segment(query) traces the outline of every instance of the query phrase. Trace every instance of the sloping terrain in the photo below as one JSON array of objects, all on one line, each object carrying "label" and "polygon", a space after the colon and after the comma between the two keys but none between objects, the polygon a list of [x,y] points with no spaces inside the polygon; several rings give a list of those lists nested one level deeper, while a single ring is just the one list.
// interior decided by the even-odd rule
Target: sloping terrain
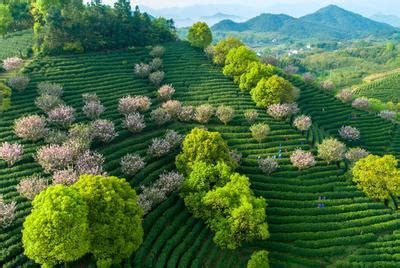
[{"label": "sloping terrain", "polygon": [[25,31],[20,31],[12,34],[8,34],[6,38],[0,38],[0,61],[8,57],[17,56],[22,57],[20,56],[25,56],[28,50],[32,47],[33,39],[33,35],[32,30],[23,30]]},{"label": "sloping terrain", "polygon": [[400,73],[396,73],[385,76],[385,77],[377,80],[360,86],[356,90],[356,96],[364,96],[370,98],[375,98],[381,100],[385,102],[391,101],[395,103],[400,102]]}]

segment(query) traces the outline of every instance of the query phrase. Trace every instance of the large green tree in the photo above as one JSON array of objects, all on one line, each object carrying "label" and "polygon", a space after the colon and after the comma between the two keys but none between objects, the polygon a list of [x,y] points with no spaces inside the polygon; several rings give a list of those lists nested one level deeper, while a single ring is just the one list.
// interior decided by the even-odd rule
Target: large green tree
[{"label": "large green tree", "polygon": [[89,247],[88,232],[89,225],[87,220],[88,210],[87,205],[77,190],[61,185],[57,185],[50,187],[35,197],[32,203],[33,207],[31,214],[27,216],[23,225],[22,236],[22,241],[24,248],[24,254],[45,267],[49,267],[59,263],[74,261],[78,259],[88,252]]},{"label": "large green tree", "polygon": [[230,36],[226,38],[219,41],[213,48],[213,62],[216,64],[220,65],[224,65],[226,60],[227,55],[231,49],[236,48],[243,45],[243,43],[239,39],[235,37]]},{"label": "large green tree", "polygon": [[247,47],[243,45],[238,47],[231,49],[227,55],[225,63],[223,70],[224,75],[233,77],[235,82],[239,82],[240,76],[247,71],[249,65],[253,62],[259,61],[255,52]]},{"label": "large green tree", "polygon": [[261,251],[257,251],[252,254],[247,264],[247,268],[270,268],[268,256],[268,251],[264,250],[259,250]]},{"label": "large green tree", "polygon": [[11,11],[8,5],[2,4],[0,4],[0,35],[2,35],[4,39],[4,37],[13,21],[13,19]]},{"label": "large green tree", "polygon": [[258,62],[252,62],[248,67],[248,71],[247,71],[243,74],[240,77],[239,86],[242,91],[249,91],[255,87],[256,87],[259,81],[263,78],[267,79],[268,78],[272,76],[274,71],[274,67],[272,65],[268,65]]},{"label": "large green tree", "polygon": [[110,177],[90,175],[82,175],[80,178],[72,187],[78,190],[88,205],[89,211],[88,215],[89,229],[89,252],[92,253],[97,260],[98,265],[118,263],[123,259],[128,257],[135,251],[136,251],[142,242],[143,236],[143,229],[142,224],[143,210],[138,206],[136,193],[124,179],[120,179],[116,177]]},{"label": "large green tree", "polygon": [[286,103],[292,102],[295,98],[295,92],[294,88],[291,83],[283,78],[276,75],[274,75],[269,78],[263,78],[258,82],[256,87],[251,90],[250,93],[254,102],[255,102],[257,106],[262,107],[266,107],[273,104]]},{"label": "large green tree", "polygon": [[190,27],[188,34],[188,39],[192,46],[200,48],[204,48],[211,44],[212,40],[212,33],[210,29],[206,23],[204,22],[197,22]]}]

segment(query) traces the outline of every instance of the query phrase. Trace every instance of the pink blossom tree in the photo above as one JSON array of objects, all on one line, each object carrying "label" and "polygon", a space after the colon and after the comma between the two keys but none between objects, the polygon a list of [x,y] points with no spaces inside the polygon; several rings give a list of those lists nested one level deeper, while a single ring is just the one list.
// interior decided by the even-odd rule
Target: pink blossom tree
[{"label": "pink blossom tree", "polygon": [[151,112],[150,114],[151,120],[155,122],[158,125],[162,125],[167,123],[171,121],[172,119],[171,115],[167,110],[160,107]]},{"label": "pink blossom tree", "polygon": [[121,160],[121,168],[122,172],[126,175],[132,176],[136,174],[139,171],[144,168],[146,163],[145,164],[144,158],[143,158],[136,154],[126,154]]},{"label": "pink blossom tree", "polygon": [[351,141],[356,141],[360,139],[360,132],[356,127],[346,126],[342,126],[339,130],[339,134],[344,140]]},{"label": "pink blossom tree", "polygon": [[79,175],[86,174],[99,175],[103,174],[103,170],[104,158],[101,154],[88,150],[78,157],[76,164],[76,170]]},{"label": "pink blossom tree", "polygon": [[105,107],[99,102],[94,101],[90,101],[85,103],[82,109],[82,111],[85,115],[87,117],[92,120],[98,119],[103,112],[105,111]]},{"label": "pink blossom tree", "polygon": [[63,101],[58,97],[53,95],[44,94],[37,97],[35,101],[35,104],[38,108],[47,113],[52,110],[60,106],[65,105]]},{"label": "pink blossom tree", "polygon": [[125,96],[119,100],[118,110],[121,114],[128,115],[137,112],[144,112],[148,110],[149,110],[151,103],[151,99],[145,96]]},{"label": "pink blossom tree", "polygon": [[52,110],[48,112],[48,119],[47,117],[48,122],[54,125],[58,126],[62,128],[68,128],[75,120],[75,110],[73,107],[69,106],[62,105],[62,106],[57,107]]},{"label": "pink blossom tree", "polygon": [[71,185],[76,182],[79,178],[79,177],[76,171],[72,168],[70,168],[63,170],[55,171],[53,175],[53,184],[62,184],[67,186]]},{"label": "pink blossom tree", "polygon": [[159,158],[169,153],[171,149],[171,145],[169,142],[162,138],[154,138],[148,149],[148,152],[151,156]]},{"label": "pink blossom tree", "polygon": [[314,157],[311,152],[307,152],[303,150],[299,149],[297,149],[291,154],[290,159],[291,162],[293,166],[297,167],[300,170],[306,169],[316,165],[316,162]]},{"label": "pink blossom tree", "polygon": [[104,119],[97,119],[91,123],[90,127],[93,132],[94,138],[97,139],[102,142],[109,142],[119,135],[116,132],[114,124],[112,121]]},{"label": "pink blossom tree", "polygon": [[133,133],[138,133],[142,131],[146,126],[144,118],[144,116],[137,112],[125,116],[123,123],[124,127],[126,128]]},{"label": "pink blossom tree", "polygon": [[182,103],[176,100],[169,100],[165,102],[161,105],[161,108],[165,109],[171,116],[171,118],[176,118],[178,114],[179,114],[182,108]]},{"label": "pink blossom tree", "polygon": [[63,170],[68,168],[68,167],[73,165],[74,159],[74,150],[70,146],[66,145],[47,145],[38,149],[36,155],[36,160],[48,174],[58,170]]},{"label": "pink blossom tree", "polygon": [[36,115],[27,115],[29,116],[25,116],[18,119],[14,122],[14,131],[17,136],[24,139],[32,141],[37,141],[41,139],[47,134],[48,130],[46,127],[46,123],[44,118],[40,116]]},{"label": "pink blossom tree", "polygon": [[279,165],[277,160],[274,158],[268,157],[263,159],[262,159],[258,161],[259,167],[265,174],[269,175],[271,174],[278,169]]},{"label": "pink blossom tree", "polygon": [[369,152],[364,149],[356,147],[357,148],[352,148],[347,151],[345,155],[345,158],[352,163],[354,163],[363,158],[367,157],[369,154]]},{"label": "pink blossom tree", "polygon": [[351,89],[344,89],[340,91],[340,92],[336,94],[336,98],[345,103],[349,103],[352,102],[353,98],[353,94]]},{"label": "pink blossom tree", "polygon": [[4,160],[8,164],[9,168],[22,158],[23,150],[23,146],[19,144],[11,144],[7,142],[5,142],[1,144],[0,149],[0,159]]},{"label": "pink blossom tree", "polygon": [[179,114],[178,115],[178,119],[182,122],[189,122],[193,120],[194,118],[195,110],[193,106],[183,106]]},{"label": "pink blossom tree", "polygon": [[293,124],[298,130],[302,131],[306,131],[311,127],[312,123],[311,117],[305,115],[301,115],[301,116],[296,117],[293,123]]},{"label": "pink blossom tree", "polygon": [[149,77],[149,81],[155,86],[160,86],[161,82],[164,80],[165,74],[163,71],[157,71],[150,73]]},{"label": "pink blossom tree", "polygon": [[4,228],[10,226],[15,218],[16,204],[16,202],[14,201],[7,203],[4,200],[3,196],[0,196],[0,226]]},{"label": "pink blossom tree", "polygon": [[368,110],[370,107],[370,103],[368,99],[363,97],[355,99],[352,103],[352,106],[357,109],[366,110]]},{"label": "pink blossom tree", "polygon": [[7,84],[11,88],[20,92],[24,91],[28,86],[30,80],[28,77],[22,76],[16,76],[8,79]]},{"label": "pink blossom tree", "polygon": [[37,194],[38,194],[44,190],[48,187],[48,183],[47,180],[42,177],[38,175],[35,175],[28,177],[21,180],[17,186],[16,189],[19,194],[29,200],[33,200]]},{"label": "pink blossom tree", "polygon": [[38,89],[37,90],[39,95],[49,95],[57,97],[61,97],[62,96],[64,92],[63,90],[63,86],[60,84],[48,82],[40,82],[37,86]]},{"label": "pink blossom tree", "polygon": [[3,60],[3,67],[6,71],[10,71],[18,69],[22,67],[24,63],[24,62],[21,58],[17,57],[10,57]]},{"label": "pink blossom tree", "polygon": [[209,104],[203,104],[195,108],[195,120],[198,122],[203,124],[208,123],[208,122],[214,114],[215,112],[214,108]]},{"label": "pink blossom tree", "polygon": [[233,108],[228,106],[222,105],[217,108],[216,113],[217,118],[226,125],[228,123],[233,119],[234,115],[235,112]]},{"label": "pink blossom tree", "polygon": [[157,92],[157,94],[158,98],[164,101],[171,99],[174,94],[175,94],[175,89],[171,86],[173,85],[162,85]]},{"label": "pink blossom tree", "polygon": [[147,78],[149,75],[151,71],[151,68],[149,64],[141,63],[137,63],[139,64],[135,64],[134,69],[134,73],[138,76],[142,78]]}]

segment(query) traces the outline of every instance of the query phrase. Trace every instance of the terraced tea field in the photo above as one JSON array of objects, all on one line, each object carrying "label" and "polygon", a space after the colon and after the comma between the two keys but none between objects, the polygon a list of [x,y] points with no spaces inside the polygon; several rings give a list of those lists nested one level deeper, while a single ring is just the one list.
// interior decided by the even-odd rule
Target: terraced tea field
[{"label": "terraced tea field", "polygon": [[[349,106],[341,104],[328,95],[312,87],[297,83],[303,93],[299,103],[304,113],[310,114],[316,123],[308,136],[302,135],[293,128],[289,122],[279,122],[268,117],[263,109],[258,109],[260,115],[259,122],[268,122],[272,131],[267,140],[259,144],[251,136],[248,125],[244,119],[243,111],[256,107],[249,96],[241,94],[237,86],[223,75],[220,69],[212,65],[201,52],[183,43],[166,44],[163,69],[166,73],[166,83],[172,84],[177,91],[175,98],[186,104],[196,105],[206,103],[216,106],[223,104],[234,107],[236,112],[234,120],[226,126],[215,119],[205,126],[210,130],[221,132],[230,147],[241,152],[244,156],[239,172],[249,176],[255,193],[266,198],[268,203],[267,216],[271,237],[267,240],[244,245],[242,249],[236,251],[220,250],[212,241],[212,235],[201,220],[191,217],[178,195],[174,194],[148,214],[144,220],[145,235],[143,244],[132,258],[124,262],[124,267],[244,267],[253,249],[264,248],[270,252],[270,262],[273,267],[322,267],[334,264],[339,260],[351,260],[355,266],[365,262],[372,265],[374,260],[371,256],[386,256],[379,250],[397,242],[398,234],[391,234],[400,227],[399,215],[366,197],[347,179],[345,168],[320,162],[314,167],[304,171],[297,171],[289,162],[289,155],[296,148],[315,150],[314,145],[327,135],[337,136],[337,130],[344,122],[358,127],[362,134],[362,146],[377,154],[392,151],[400,152],[391,142],[400,132],[391,124],[367,113],[354,110]],[[154,110],[159,104],[155,96],[155,88],[133,75],[133,64],[148,59],[148,50],[136,49],[132,51],[118,51],[70,56],[48,57],[35,60],[28,69],[32,82],[27,91],[13,94],[13,107],[0,116],[0,141],[19,141],[12,132],[13,119],[29,113],[40,113],[33,104],[36,95],[35,86],[39,81],[51,81],[63,84],[66,92],[63,99],[79,111],[78,121],[86,121],[80,111],[82,104],[81,93],[96,92],[107,109],[102,117],[112,120],[116,125],[119,136],[106,146],[96,145],[96,149],[106,157],[105,169],[109,174],[124,177],[119,167],[120,158],[129,152],[144,154],[152,138],[162,136],[167,129],[174,129],[182,133],[188,132],[195,124],[172,123],[162,128],[156,127],[149,119],[149,113],[145,114],[147,126],[143,132],[135,135],[122,128],[122,117],[117,110],[118,99],[126,94],[151,96]],[[30,208],[30,204],[18,195],[15,188],[21,178],[32,173],[42,173],[41,169],[33,160],[32,155],[40,144],[33,145],[25,143],[25,157],[11,169],[0,163],[0,193],[8,200],[16,200],[18,204],[17,220],[9,227],[0,231],[0,264],[7,268],[33,264],[23,254],[21,243],[21,225]],[[136,189],[155,180],[165,170],[174,169],[175,152],[158,160],[151,160],[147,166],[135,176],[126,178]],[[278,155],[279,148],[283,151],[279,170],[271,176],[264,175],[258,168],[257,157]],[[324,208],[317,208],[319,196],[326,197]],[[389,260],[388,265],[397,264],[394,257]]]},{"label": "terraced tea field", "polygon": [[0,38],[0,61],[8,57],[17,56],[21,57],[22,56],[26,56],[27,51],[32,47],[33,39],[33,35],[32,30],[23,30],[25,31],[21,31],[11,34],[9,34],[7,38]]},{"label": "terraced tea field", "polygon": [[357,88],[356,93],[357,96],[364,96],[370,98],[375,98],[381,100],[385,102],[391,101],[397,104],[400,100],[400,73],[394,73],[396,74],[391,74],[381,79],[368,83]]}]

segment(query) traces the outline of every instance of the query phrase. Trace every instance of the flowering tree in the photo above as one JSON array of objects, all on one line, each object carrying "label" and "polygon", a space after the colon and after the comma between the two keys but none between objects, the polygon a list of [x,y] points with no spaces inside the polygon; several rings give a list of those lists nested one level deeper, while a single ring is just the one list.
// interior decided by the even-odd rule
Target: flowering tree
[{"label": "flowering tree", "polygon": [[20,91],[20,92],[25,90],[27,87],[30,81],[31,80],[27,77],[23,76],[15,76],[17,77],[12,77],[8,79],[7,84],[10,87],[15,90]]},{"label": "flowering tree", "polygon": [[79,175],[86,174],[97,175],[101,175],[103,172],[104,157],[101,154],[88,150],[83,153],[83,154],[79,156],[76,162],[76,170]]},{"label": "flowering tree", "polygon": [[48,131],[46,127],[46,123],[44,118],[40,116],[36,115],[27,115],[29,116],[22,117],[18,119],[14,122],[14,131],[17,136],[24,139],[32,141],[37,141],[41,139],[45,136]]},{"label": "flowering tree", "polygon": [[175,93],[175,89],[171,86],[173,85],[162,85],[157,92],[158,97],[162,100],[167,100],[171,99],[171,98]]},{"label": "flowering tree", "polygon": [[118,135],[115,129],[114,123],[112,121],[103,119],[99,119],[92,122],[90,126],[93,132],[94,137],[102,142],[109,142],[113,139]]},{"label": "flowering tree", "polygon": [[195,108],[195,115],[194,115],[197,122],[204,124],[208,122],[214,114],[214,108],[209,104],[203,104]]},{"label": "flowering tree", "polygon": [[149,64],[152,71],[156,71],[160,69],[161,69],[161,68],[163,64],[163,63],[162,59],[158,58],[154,58]]},{"label": "flowering tree", "polygon": [[334,89],[335,86],[333,82],[329,80],[325,80],[327,81],[323,81],[320,83],[320,87],[325,90],[329,91]]},{"label": "flowering tree", "polygon": [[20,182],[17,186],[16,189],[18,193],[29,200],[33,200],[37,194],[38,194],[48,187],[48,183],[47,180],[38,175],[34,175],[21,180]]},{"label": "flowering tree", "polygon": [[73,107],[69,106],[62,105],[62,106],[57,107],[52,110],[48,112],[48,116],[47,120],[52,124],[56,125],[62,128],[66,128],[70,126],[75,120],[75,110]]},{"label": "flowering tree", "polygon": [[63,170],[55,171],[53,175],[53,184],[62,184],[67,186],[71,185],[76,182],[79,178],[78,174],[77,173],[74,169],[70,168]]},{"label": "flowering tree", "polygon": [[305,115],[301,115],[301,116],[296,117],[293,123],[296,128],[301,131],[306,131],[311,127],[312,123],[311,117]]},{"label": "flowering tree", "polygon": [[238,166],[240,165],[242,158],[243,155],[238,151],[236,150],[230,150],[229,153],[230,157],[236,162]]},{"label": "flowering tree", "polygon": [[137,112],[125,116],[123,123],[125,128],[134,133],[138,133],[142,131],[146,126],[144,119],[144,116]]},{"label": "flowering tree", "polygon": [[155,86],[160,86],[161,82],[164,80],[165,74],[163,71],[156,71],[152,73],[150,73],[149,77],[149,81]]},{"label": "flowering tree", "polygon": [[122,158],[120,163],[122,172],[126,175],[132,176],[136,174],[139,171],[144,168],[146,163],[145,164],[144,158],[143,158],[136,154],[127,154]]},{"label": "flowering tree", "polygon": [[16,206],[16,202],[14,201],[13,201],[9,203],[5,203],[3,196],[0,196],[0,226],[4,228],[10,226],[13,221],[15,217]]},{"label": "flowering tree", "polygon": [[248,123],[250,124],[254,124],[258,118],[258,112],[256,110],[252,109],[253,110],[248,110],[244,112],[244,116]]},{"label": "flowering tree", "polygon": [[165,102],[161,105],[161,108],[165,109],[171,116],[171,118],[176,118],[177,116],[180,112],[182,108],[182,105],[180,101],[174,100],[169,100]]},{"label": "flowering tree", "polygon": [[55,83],[45,82],[40,82],[37,86],[39,95],[50,95],[58,97],[61,97],[63,94],[63,86],[59,84]]},{"label": "flowering tree", "polygon": [[68,138],[68,136],[64,131],[56,130],[49,130],[44,139],[44,142],[47,144],[61,144],[65,142]]},{"label": "flowering tree", "polygon": [[218,117],[220,121],[224,123],[225,125],[233,119],[234,115],[234,109],[231,107],[226,106],[222,105],[218,107],[216,111],[216,116]]},{"label": "flowering tree", "polygon": [[346,146],[341,142],[333,138],[327,138],[329,139],[325,139],[322,143],[318,145],[318,157],[328,162],[328,163],[340,161],[343,159],[346,151]]},{"label": "flowering tree", "polygon": [[45,94],[37,97],[35,101],[35,104],[38,108],[47,113],[52,110],[60,106],[64,105],[64,103],[59,97],[52,95]]},{"label": "flowering tree", "polygon": [[339,135],[345,140],[351,141],[355,141],[360,139],[360,132],[357,128],[349,126],[342,126],[340,130],[339,131]]},{"label": "flowering tree", "polygon": [[10,167],[13,165],[22,158],[23,150],[23,146],[19,144],[11,144],[7,142],[5,142],[1,144],[0,149],[0,159],[1,159],[7,162],[8,166]]},{"label": "flowering tree", "polygon": [[379,116],[383,119],[392,121],[393,120],[396,118],[396,112],[391,111],[387,110],[384,110],[379,112]]},{"label": "flowering tree", "polygon": [[58,170],[62,170],[66,169],[73,164],[74,158],[74,151],[71,146],[65,145],[47,145],[38,149],[36,155],[36,160],[48,174]]},{"label": "flowering tree", "polygon": [[147,78],[149,75],[151,71],[151,69],[150,65],[143,63],[138,63],[140,64],[135,64],[134,69],[135,74],[140,77],[143,78]]},{"label": "flowering tree", "polygon": [[160,157],[169,153],[171,149],[171,145],[169,142],[162,138],[154,138],[148,149],[148,152],[151,156],[159,158]]},{"label": "flowering tree", "polygon": [[345,158],[351,162],[354,163],[363,158],[367,157],[369,154],[369,152],[364,149],[360,148],[356,147],[358,148],[352,148],[347,151],[345,155]]},{"label": "flowering tree", "polygon": [[10,57],[3,60],[3,67],[6,71],[10,71],[18,69],[22,67],[24,62],[21,58],[17,57]]},{"label": "flowering tree", "polygon": [[166,131],[166,133],[164,137],[165,141],[167,141],[170,145],[172,150],[180,146],[182,143],[184,136],[180,134],[173,130],[170,130],[170,129]]},{"label": "flowering tree", "polygon": [[90,102],[86,102],[82,109],[82,111],[85,115],[87,117],[90,119],[95,120],[93,119],[98,119],[103,112],[105,111],[105,107],[100,102],[94,101],[88,101]]},{"label": "flowering tree", "polygon": [[307,83],[311,83],[315,81],[316,79],[315,75],[314,75],[311,73],[305,73],[303,76],[303,80]]},{"label": "flowering tree", "polygon": [[279,165],[277,160],[274,158],[268,157],[264,159],[262,159],[258,161],[259,167],[262,171],[268,175],[269,175],[278,169]]},{"label": "flowering tree", "polygon": [[255,140],[256,140],[260,143],[267,137],[271,130],[270,129],[269,125],[264,123],[259,123],[251,126],[250,129],[252,135]]},{"label": "flowering tree", "polygon": [[149,97],[145,96],[125,96],[119,100],[118,110],[121,114],[128,115],[137,112],[144,112],[150,109],[151,101]]},{"label": "flowering tree", "polygon": [[165,109],[164,109],[160,107],[151,112],[150,114],[151,120],[155,122],[158,125],[162,125],[167,123],[172,120],[171,114]]},{"label": "flowering tree", "polygon": [[275,104],[268,106],[267,113],[272,117],[277,120],[281,120],[286,118],[298,112],[297,104],[289,104],[283,103],[285,104]]},{"label": "flowering tree", "polygon": [[82,95],[83,103],[85,104],[91,102],[95,102],[99,103],[101,102],[99,97],[98,97],[96,93],[83,93]]},{"label": "flowering tree", "polygon": [[193,106],[183,106],[179,114],[178,115],[178,119],[183,122],[189,122],[193,120],[194,119],[195,109]]},{"label": "flowering tree", "polygon": [[153,47],[149,54],[152,57],[159,57],[159,58],[163,56],[165,52],[165,48],[163,46],[159,45]]},{"label": "flowering tree", "polygon": [[352,103],[352,106],[355,108],[365,110],[369,109],[370,105],[370,103],[368,99],[363,97],[355,99]]},{"label": "flowering tree", "polygon": [[293,166],[297,167],[300,170],[306,169],[311,167],[314,166],[315,166],[316,162],[314,157],[311,152],[307,152],[303,150],[299,149],[298,149],[294,151],[290,157],[290,160]]},{"label": "flowering tree", "polygon": [[337,95],[336,93],[336,98],[340,100],[345,103],[349,103],[352,102],[353,98],[353,94],[351,89],[345,89],[341,90]]}]

